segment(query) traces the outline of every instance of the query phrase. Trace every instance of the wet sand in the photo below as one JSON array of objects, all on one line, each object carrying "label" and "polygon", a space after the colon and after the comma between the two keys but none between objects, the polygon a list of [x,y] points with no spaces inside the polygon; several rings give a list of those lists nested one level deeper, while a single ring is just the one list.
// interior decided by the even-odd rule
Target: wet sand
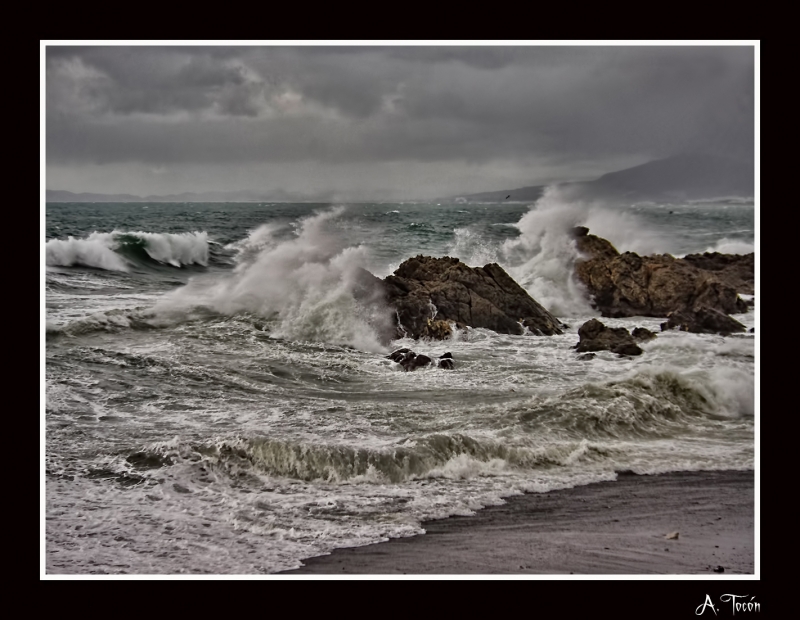
[{"label": "wet sand", "polygon": [[485,508],[474,515],[425,522],[426,534],[361,547],[337,550],[329,555],[304,560],[304,567],[282,573],[286,575],[408,574],[417,575],[507,574],[512,575],[539,574],[638,575],[755,574],[754,507],[754,472],[725,471],[721,472],[687,472],[645,476],[620,473],[618,480],[540,494],[529,494],[509,498],[504,505]]}]

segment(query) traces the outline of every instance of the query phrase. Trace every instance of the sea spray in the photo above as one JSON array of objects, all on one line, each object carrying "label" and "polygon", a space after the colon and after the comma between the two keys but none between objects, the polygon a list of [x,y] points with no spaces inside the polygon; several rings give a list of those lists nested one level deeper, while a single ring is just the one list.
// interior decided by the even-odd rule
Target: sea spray
[{"label": "sea spray", "polygon": [[511,276],[539,302],[551,312],[559,316],[591,313],[591,309],[585,293],[573,277],[573,265],[578,256],[574,241],[569,234],[569,230],[585,220],[585,210],[581,204],[562,202],[558,188],[548,188],[530,211],[523,216],[517,224],[521,236],[505,242],[501,248],[501,254]]},{"label": "sea spray", "polygon": [[344,213],[344,207],[337,207],[299,220],[294,237],[282,240],[277,238],[282,227],[271,225],[258,227],[238,247],[238,263],[232,273],[210,277],[193,279],[184,287],[167,296],[154,307],[156,313],[170,313],[194,306],[207,306],[222,314],[253,313],[275,321],[272,327],[272,336],[286,339],[349,345],[361,350],[380,352],[386,350],[378,334],[389,322],[388,312],[372,299],[357,301],[353,294],[358,279],[359,269],[369,260],[366,246],[344,247],[338,236],[332,233],[330,223]]},{"label": "sea spray", "polygon": [[599,201],[582,198],[573,191],[559,186],[550,186],[516,225],[521,234],[516,238],[505,240],[498,253],[499,262],[507,267],[509,272],[534,298],[551,312],[560,316],[574,316],[592,312],[586,291],[574,277],[574,264],[580,257],[570,232],[571,228],[580,225],[589,227],[591,233],[609,240],[621,251],[634,251],[651,253],[664,250],[664,242],[658,234],[650,230],[632,213],[621,211]]},{"label": "sea spray", "polygon": [[70,236],[67,240],[52,239],[47,242],[45,250],[46,258],[46,264],[52,266],[72,266],[77,265],[115,271],[129,271],[128,262],[115,252],[112,246],[112,234],[95,232],[85,239],[76,239]]},{"label": "sea spray", "polygon": [[725,237],[712,246],[706,248],[705,251],[710,253],[717,252],[725,254],[740,254],[742,255],[751,253],[755,251],[755,247],[753,243],[744,241],[726,238]]}]

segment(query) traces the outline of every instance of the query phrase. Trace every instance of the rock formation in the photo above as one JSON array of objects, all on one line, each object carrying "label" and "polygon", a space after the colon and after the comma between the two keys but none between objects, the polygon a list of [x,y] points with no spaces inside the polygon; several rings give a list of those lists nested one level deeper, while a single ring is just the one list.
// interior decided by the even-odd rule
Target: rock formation
[{"label": "rock formation", "polygon": [[700,269],[713,273],[715,278],[732,287],[739,293],[749,295],[754,295],[754,253],[740,255],[722,254],[717,252],[707,253],[701,254],[692,254],[684,256],[682,260]]},{"label": "rock formation", "polygon": [[746,331],[746,327],[731,317],[714,309],[701,306],[691,310],[685,309],[669,313],[667,321],[661,324],[662,331],[675,328],[684,331],[696,333],[718,333],[724,335],[728,335],[732,333],[741,333]]},{"label": "rock formation", "polygon": [[385,303],[394,310],[397,320],[395,337],[444,339],[452,335],[451,322],[456,328],[481,327],[505,334],[523,334],[528,329],[536,335],[552,335],[561,333],[561,322],[538,303],[497,264],[489,264],[483,267],[469,267],[458,259],[449,257],[435,258],[420,255],[403,262],[394,273],[382,281],[365,271],[359,276],[355,294],[357,298],[373,295],[373,290],[380,289]]},{"label": "rock formation", "polygon": [[665,317],[671,312],[705,307],[725,314],[744,313],[748,305],[738,297],[738,292],[751,294],[753,289],[753,254],[742,256],[714,254],[694,255],[679,260],[669,254],[642,256],[631,252],[619,253],[608,241],[589,234],[586,227],[579,227],[572,230],[578,250],[585,257],[575,264],[575,277],[587,287],[595,307],[606,317],[652,316]]},{"label": "rock formation", "polygon": [[578,333],[580,340],[575,347],[576,351],[580,353],[607,350],[620,355],[641,355],[644,351],[637,345],[633,336],[624,328],[609,328],[597,319],[590,319],[579,328]]}]

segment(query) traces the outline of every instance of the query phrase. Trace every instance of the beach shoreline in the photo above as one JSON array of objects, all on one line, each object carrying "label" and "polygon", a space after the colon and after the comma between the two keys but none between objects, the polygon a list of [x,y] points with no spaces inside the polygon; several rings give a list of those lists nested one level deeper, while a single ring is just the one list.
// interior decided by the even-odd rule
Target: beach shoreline
[{"label": "beach shoreline", "polygon": [[305,559],[301,568],[285,571],[277,575],[480,575],[484,574],[527,575],[747,575],[755,575],[755,471],[725,471],[670,472],[656,475],[619,474],[617,480],[542,493],[529,493],[508,498],[503,505],[487,507],[468,517],[457,516],[423,523],[425,534],[353,548],[336,549],[331,554]]}]

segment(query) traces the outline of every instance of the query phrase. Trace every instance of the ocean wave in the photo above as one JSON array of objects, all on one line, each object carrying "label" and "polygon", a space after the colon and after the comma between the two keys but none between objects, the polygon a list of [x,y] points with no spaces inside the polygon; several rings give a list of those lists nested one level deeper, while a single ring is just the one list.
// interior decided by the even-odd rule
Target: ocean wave
[{"label": "ocean wave", "polygon": [[144,464],[138,468],[166,467],[177,464],[190,464],[234,478],[267,475],[307,481],[322,481],[330,483],[393,483],[430,478],[466,479],[478,476],[495,475],[512,470],[522,470],[572,465],[581,459],[602,457],[608,450],[585,440],[557,442],[544,446],[509,446],[500,441],[461,434],[436,433],[382,448],[370,448],[328,443],[311,444],[296,440],[263,438],[239,438],[211,440],[198,444],[169,441],[152,444],[128,457],[130,462]]},{"label": "ocean wave", "polygon": [[59,325],[51,321],[46,322],[46,334],[47,338],[65,335],[70,336],[76,336],[103,331],[113,333],[130,329],[152,329],[160,326],[154,320],[154,316],[145,308],[138,308],[134,309],[113,309],[94,313],[88,316]]},{"label": "ocean wave", "polygon": [[77,239],[71,236],[67,240],[53,239],[46,242],[46,264],[52,266],[77,266],[92,267],[112,271],[129,271],[131,267],[155,263],[180,267],[193,264],[207,266],[209,259],[209,242],[207,232],[177,233],[128,232],[115,230],[110,233],[94,232],[85,238]]},{"label": "ocean wave", "polygon": [[296,231],[287,239],[284,226],[267,224],[256,229],[245,239],[229,247],[238,251],[234,271],[212,277],[194,278],[185,286],[167,295],[153,307],[156,314],[173,315],[187,312],[196,307],[205,307],[225,315],[236,315],[247,312],[274,322],[272,337],[290,340],[344,344],[366,351],[382,352],[386,349],[380,336],[389,327],[391,315],[378,298],[378,294],[356,298],[354,292],[359,286],[360,269],[368,262],[368,251],[365,245],[347,246],[330,225],[345,212],[343,207],[337,207],[299,220],[290,224]]},{"label": "ocean wave", "polygon": [[685,201],[689,204],[721,204],[744,205],[754,205],[754,197],[752,196],[747,197],[735,196],[720,196],[722,197],[717,197],[689,200]]},{"label": "ocean wave", "polygon": [[582,437],[611,437],[623,439],[644,435],[669,436],[676,432],[682,433],[694,423],[718,419],[752,417],[754,413],[754,382],[752,374],[742,370],[724,367],[683,373],[672,369],[647,367],[636,371],[620,380],[586,384],[561,394],[538,397],[520,413],[520,420],[534,426],[556,426]]}]

